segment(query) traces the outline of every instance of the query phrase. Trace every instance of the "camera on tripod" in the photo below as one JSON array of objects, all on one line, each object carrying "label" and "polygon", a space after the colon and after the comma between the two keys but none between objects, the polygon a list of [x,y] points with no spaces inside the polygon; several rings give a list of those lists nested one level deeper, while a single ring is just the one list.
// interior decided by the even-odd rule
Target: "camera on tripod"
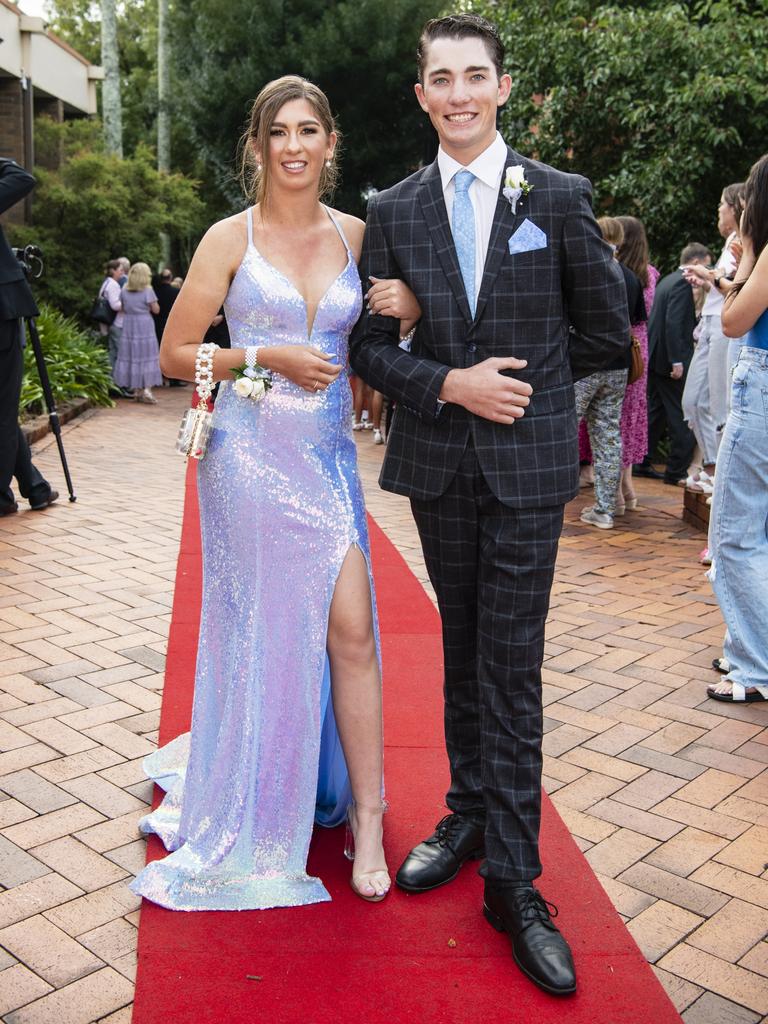
[{"label": "camera on tripod", "polygon": [[23,248],[12,247],[13,254],[21,266],[27,278],[37,279],[41,277],[44,269],[43,255],[41,250],[37,245],[29,244]]}]

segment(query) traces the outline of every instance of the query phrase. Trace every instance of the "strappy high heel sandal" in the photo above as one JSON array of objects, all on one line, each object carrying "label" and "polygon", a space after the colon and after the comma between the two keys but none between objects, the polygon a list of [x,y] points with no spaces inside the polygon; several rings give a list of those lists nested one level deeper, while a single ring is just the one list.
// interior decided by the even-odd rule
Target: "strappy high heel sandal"
[{"label": "strappy high heel sandal", "polygon": [[[391,881],[386,866],[359,873],[355,875],[354,868],[350,879],[350,885],[357,895],[369,902],[379,902],[385,898],[391,888]],[[347,859],[354,862],[355,858],[355,833],[357,829],[357,813],[355,804],[351,802],[347,811],[346,832],[344,854]],[[374,814],[383,814],[389,809],[386,801],[382,801],[378,806],[364,808]],[[366,887],[372,891],[366,892]]]}]

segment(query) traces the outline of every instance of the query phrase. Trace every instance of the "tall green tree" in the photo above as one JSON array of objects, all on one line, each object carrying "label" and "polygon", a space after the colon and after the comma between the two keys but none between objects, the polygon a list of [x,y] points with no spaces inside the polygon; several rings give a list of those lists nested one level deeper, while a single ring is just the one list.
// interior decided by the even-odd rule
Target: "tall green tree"
[{"label": "tall green tree", "polygon": [[119,59],[119,48],[117,34],[116,0],[101,0],[101,61],[104,71],[104,77],[102,89],[102,104],[104,135],[107,151],[119,157],[123,156],[122,119],[121,90]]},{"label": "tall green tree", "polygon": [[502,114],[503,131],[517,149],[561,168],[585,174],[594,182],[597,211],[636,215],[645,222],[655,257],[666,270],[675,265],[680,248],[690,239],[716,244],[716,206],[724,185],[744,180],[752,163],[768,146],[768,65],[764,58],[768,37],[765,0],[693,3],[650,2],[601,5],[584,0],[542,0],[534,8],[504,0],[476,0],[471,7],[498,23],[505,41],[514,90]]},{"label": "tall green tree", "polygon": [[[119,71],[122,117],[122,136],[124,153],[131,155],[140,143],[156,147],[158,104],[158,0],[120,0],[116,5],[116,26],[119,56]],[[47,17],[53,30],[96,65],[101,62],[100,0],[47,0]],[[169,92],[174,93],[172,58],[168,63],[171,81]],[[99,93],[100,108],[103,115],[103,88]]]},{"label": "tall green tree", "polygon": [[169,34],[169,0],[158,0],[157,76],[158,80],[157,150],[158,168],[161,172],[169,172],[171,168],[171,81],[170,68],[171,54]]}]

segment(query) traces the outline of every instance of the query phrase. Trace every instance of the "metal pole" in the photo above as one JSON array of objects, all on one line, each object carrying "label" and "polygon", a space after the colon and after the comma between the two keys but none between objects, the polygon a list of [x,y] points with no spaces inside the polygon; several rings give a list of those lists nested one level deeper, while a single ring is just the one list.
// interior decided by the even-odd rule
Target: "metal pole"
[{"label": "metal pole", "polygon": [[48,410],[51,429],[55,437],[69,494],[69,501],[74,503],[77,499],[75,495],[62,440],[60,423],[57,412],[35,319],[29,316],[22,323],[22,328],[27,327],[40,379],[46,406]]}]

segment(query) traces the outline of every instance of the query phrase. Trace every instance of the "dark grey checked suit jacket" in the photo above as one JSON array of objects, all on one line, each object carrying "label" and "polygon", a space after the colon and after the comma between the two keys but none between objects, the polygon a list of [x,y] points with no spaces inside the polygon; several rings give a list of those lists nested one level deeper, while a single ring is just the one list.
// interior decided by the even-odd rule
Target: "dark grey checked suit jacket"
[{"label": "dark grey checked suit jacket", "polygon": [[[532,189],[514,212],[500,191],[474,321],[469,309],[446,212],[440,175],[436,161],[370,201],[361,265],[364,289],[369,275],[403,279],[414,292],[423,310],[410,353],[398,348],[399,320],[363,313],[350,340],[352,367],[366,382],[398,402],[380,480],[382,488],[427,501],[442,494],[453,477],[470,435],[488,486],[505,505],[518,508],[553,506],[570,500],[578,490],[577,430],[572,382],[606,366],[629,346],[629,329],[624,281],[608,246],[604,244],[591,209],[590,182],[520,156],[510,149],[507,165],[522,164]],[[494,423],[453,404],[439,408],[438,395],[450,368],[471,366],[490,356],[514,356],[528,360],[526,369],[508,373],[531,384],[534,393],[523,417],[510,425]],[[526,218],[547,234],[547,248],[510,255],[507,240]]]}]

